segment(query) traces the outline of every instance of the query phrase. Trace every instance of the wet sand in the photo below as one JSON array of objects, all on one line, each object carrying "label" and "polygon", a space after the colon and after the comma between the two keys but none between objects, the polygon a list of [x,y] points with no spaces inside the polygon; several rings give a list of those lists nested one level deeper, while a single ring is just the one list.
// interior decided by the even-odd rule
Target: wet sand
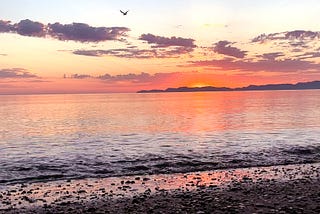
[{"label": "wet sand", "polygon": [[20,184],[0,187],[0,213],[199,213],[320,213],[320,164],[302,164],[282,166],[260,167],[202,172],[195,173],[121,177],[114,178],[71,180],[42,183]]}]

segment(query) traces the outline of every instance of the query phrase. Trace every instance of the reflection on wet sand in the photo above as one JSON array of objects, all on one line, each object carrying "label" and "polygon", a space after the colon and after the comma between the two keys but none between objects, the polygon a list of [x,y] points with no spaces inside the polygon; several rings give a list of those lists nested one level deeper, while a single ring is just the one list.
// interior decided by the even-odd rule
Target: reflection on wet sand
[{"label": "reflection on wet sand", "polygon": [[239,184],[250,182],[251,183],[278,181],[283,182],[300,179],[308,179],[319,178],[319,171],[320,164],[306,164],[304,165],[295,165],[248,168],[224,170],[206,172],[179,174],[168,174],[145,176],[133,176],[96,179],[71,180],[50,182],[46,183],[21,184],[10,186],[3,186],[0,193],[1,200],[0,207],[0,211],[20,209],[36,209],[40,207],[44,208],[54,206],[67,205],[77,201],[87,202],[97,200],[109,200],[123,198],[135,198],[142,194],[147,196],[161,192],[170,192],[175,191],[190,192],[202,189],[210,189],[218,192],[227,189],[237,188]]}]

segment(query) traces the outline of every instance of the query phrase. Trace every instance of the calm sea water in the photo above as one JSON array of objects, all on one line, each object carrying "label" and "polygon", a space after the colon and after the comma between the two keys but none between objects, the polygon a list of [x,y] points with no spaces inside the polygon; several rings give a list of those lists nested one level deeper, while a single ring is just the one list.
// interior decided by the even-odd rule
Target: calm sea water
[{"label": "calm sea water", "polygon": [[109,94],[51,95],[0,96],[0,184],[72,178],[117,176],[121,175],[184,172],[253,166],[315,162],[320,162],[320,90],[310,90],[306,91],[282,91],[171,93],[147,94]]}]

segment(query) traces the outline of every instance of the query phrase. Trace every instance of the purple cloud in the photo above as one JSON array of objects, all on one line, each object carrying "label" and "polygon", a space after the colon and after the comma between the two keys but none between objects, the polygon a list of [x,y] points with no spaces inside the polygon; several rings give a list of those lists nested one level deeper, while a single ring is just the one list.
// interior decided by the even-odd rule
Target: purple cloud
[{"label": "purple cloud", "polygon": [[67,78],[80,79],[87,78],[91,78],[113,83],[120,82],[142,83],[151,83],[157,81],[163,81],[163,80],[172,78],[174,76],[181,74],[186,74],[184,73],[175,72],[169,73],[159,73],[151,74],[144,72],[139,73],[141,74],[136,74],[132,73],[115,75],[111,75],[107,73],[103,75],[97,76],[92,76],[85,74],[74,74],[69,77],[65,77]]},{"label": "purple cloud", "polygon": [[127,74],[111,75],[106,73],[106,74],[98,76],[93,76],[85,74],[74,74],[70,76],[70,78],[75,79],[80,79],[91,78],[98,79],[106,81],[119,82],[123,81],[138,82],[148,82],[152,80],[158,74],[154,75],[154,76],[144,72],[138,74],[131,73]]},{"label": "purple cloud", "polygon": [[154,48],[168,47],[173,46],[178,46],[191,48],[195,48],[196,46],[194,43],[195,40],[194,39],[190,39],[179,37],[166,37],[158,36],[148,33],[150,34],[142,34],[139,39],[139,40],[143,40],[147,42],[149,44],[155,44]]},{"label": "purple cloud", "polygon": [[100,57],[106,55],[113,56],[121,58],[134,58],[138,59],[159,58],[177,58],[184,54],[190,53],[192,50],[192,48],[186,47],[169,47],[171,48],[148,49],[126,48],[121,49],[99,50],[79,50],[73,51],[73,54],[80,55],[96,57]]},{"label": "purple cloud", "polygon": [[280,52],[274,52],[272,53],[265,53],[261,55],[257,55],[257,57],[260,57],[266,60],[274,60],[279,57],[284,56],[285,56],[284,53]]},{"label": "purple cloud", "polygon": [[305,48],[309,48],[309,47],[306,43],[306,41],[300,40],[296,41],[298,40],[292,40],[294,41],[289,41],[289,45],[293,47],[293,48],[298,47]]},{"label": "purple cloud", "polygon": [[295,56],[298,57],[300,59],[306,59],[319,58],[320,56],[320,52],[318,51],[314,51],[316,52],[308,52]]},{"label": "purple cloud", "polygon": [[77,55],[90,56],[95,57],[99,57],[104,55],[103,50],[76,50],[72,52],[73,54]]},{"label": "purple cloud", "polygon": [[8,21],[0,20],[0,33],[16,33],[24,36],[43,37],[47,36],[53,38],[61,40],[68,40],[82,42],[100,42],[110,40],[114,40],[123,41],[126,34],[131,29],[124,27],[93,27],[83,23],[62,24],[58,23],[50,24],[50,23],[46,25],[39,22],[35,22],[28,19],[22,20],[18,23],[13,25]]},{"label": "purple cloud", "polygon": [[[71,75],[71,78],[76,79],[82,79],[91,78],[92,76],[84,74],[75,74]],[[65,75],[64,78],[66,78]]]},{"label": "purple cloud", "polygon": [[97,42],[109,40],[120,40],[124,35],[125,37],[129,29],[125,27],[109,27],[111,28],[103,27],[92,27],[88,25],[83,23],[79,23],[65,24],[65,25],[58,23],[48,24],[49,35],[60,40],[71,40],[83,42]]},{"label": "purple cloud", "polygon": [[24,69],[20,68],[14,68],[10,69],[0,69],[0,79],[9,78],[37,78],[39,77],[35,75],[28,72]]},{"label": "purple cloud", "polygon": [[9,32],[11,31],[12,25],[11,26],[10,21],[8,21],[0,20],[0,33],[4,33]]},{"label": "purple cloud", "polygon": [[[296,30],[294,31],[289,31],[277,33],[267,34],[262,34],[252,39],[252,42],[264,42],[278,40],[312,40],[319,39],[320,37],[320,32],[308,31],[300,30]],[[296,45],[302,45],[305,43],[296,43]]]},{"label": "purple cloud", "polygon": [[301,30],[297,30],[293,31],[289,31],[285,33],[285,37],[288,39],[319,39],[320,33],[320,32],[307,31]]},{"label": "purple cloud", "polygon": [[175,47],[175,48],[168,50],[164,51],[164,56],[168,56],[165,58],[175,57],[185,54],[191,53],[193,50],[193,48],[189,47]]},{"label": "purple cloud", "polygon": [[234,60],[230,59],[216,60],[192,61],[190,62],[189,66],[196,67],[200,66],[201,67],[210,67],[223,70],[232,70],[246,72],[264,71],[273,72],[290,72],[313,71],[320,71],[320,64],[314,63],[315,62],[306,61],[295,59],[289,59],[279,60],[268,58],[270,59],[265,59],[257,61],[252,61]]},{"label": "purple cloud", "polygon": [[113,76],[109,74],[105,74],[101,76],[97,77],[98,79],[110,81],[117,82],[122,81],[139,82],[148,82],[150,81],[155,77],[147,73],[143,72],[139,74],[128,73],[130,74],[125,74],[115,75]]},{"label": "purple cloud", "polygon": [[115,56],[115,57],[124,58],[136,58],[141,59],[148,58],[152,58],[156,57],[157,54],[155,50],[151,50],[141,49],[143,50],[137,49],[129,49],[123,48],[125,49],[120,49],[100,50],[79,50],[73,51],[73,54],[80,55],[88,56],[99,57],[106,55]]},{"label": "purple cloud", "polygon": [[45,25],[41,23],[37,22],[34,22],[28,19],[24,20],[22,20],[18,23],[13,26],[13,27],[17,33],[24,36],[28,36],[41,37],[45,36],[46,32],[45,31]]},{"label": "purple cloud", "polygon": [[227,41],[220,41],[216,43],[213,49],[216,53],[225,55],[230,56],[237,58],[244,58],[246,55],[246,51],[243,51],[235,47],[233,47],[229,44],[233,44],[231,42]]}]

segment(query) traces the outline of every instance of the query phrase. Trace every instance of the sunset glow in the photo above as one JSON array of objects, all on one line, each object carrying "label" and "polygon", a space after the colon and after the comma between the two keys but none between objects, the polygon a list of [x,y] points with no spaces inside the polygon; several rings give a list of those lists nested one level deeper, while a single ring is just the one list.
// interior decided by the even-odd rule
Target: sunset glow
[{"label": "sunset glow", "polygon": [[91,213],[198,213],[320,213],[320,122],[320,0],[160,0],[1,0],[0,15],[0,213],[66,213],[70,214]]},{"label": "sunset glow", "polygon": [[[302,5],[297,1],[255,1],[208,1],[163,1],[155,3],[144,1],[87,1],[81,0],[74,4],[60,0],[56,1],[4,0],[0,9],[0,94],[67,93],[134,92],[139,90],[160,89],[185,86],[193,87],[214,86],[238,87],[254,84],[287,83],[320,80],[319,32],[318,23],[320,6],[317,1],[310,0]],[[120,14],[119,9],[130,11],[126,16]],[[299,11],[304,11],[304,18],[298,18]],[[28,5],[25,9],[16,5]]]}]

